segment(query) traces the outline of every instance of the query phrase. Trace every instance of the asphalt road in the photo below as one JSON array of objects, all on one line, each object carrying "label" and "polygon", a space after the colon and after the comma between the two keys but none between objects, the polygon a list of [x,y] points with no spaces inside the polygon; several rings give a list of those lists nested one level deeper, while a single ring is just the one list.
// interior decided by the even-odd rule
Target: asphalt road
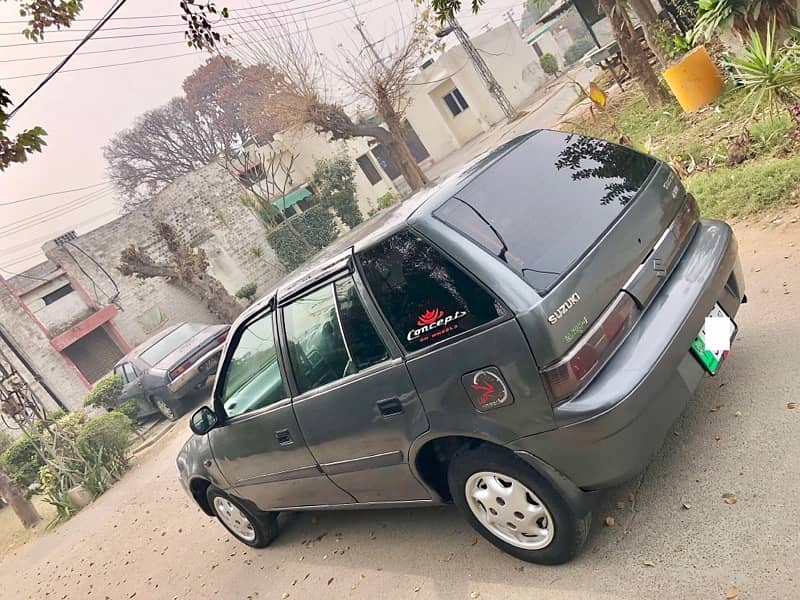
[{"label": "asphalt road", "polygon": [[[595,524],[584,552],[575,561],[560,567],[540,567],[518,562],[475,536],[452,507],[427,509],[301,513],[283,518],[281,535],[271,548],[254,551],[237,543],[216,523],[190,504],[176,480],[173,459],[187,433],[185,426],[175,428],[145,455],[123,481],[70,521],[0,561],[0,597],[4,599],[193,599],[382,598],[603,599],[696,598],[783,599],[797,598],[800,578],[800,471],[800,409],[787,409],[787,403],[798,401],[800,265],[800,210],[786,211],[779,223],[737,225],[750,302],[738,315],[739,334],[728,362],[717,377],[705,380],[683,418],[641,478],[602,494],[595,511]],[[725,504],[722,494],[734,494],[736,503]],[[612,527],[603,523],[607,515],[615,518]]]}]

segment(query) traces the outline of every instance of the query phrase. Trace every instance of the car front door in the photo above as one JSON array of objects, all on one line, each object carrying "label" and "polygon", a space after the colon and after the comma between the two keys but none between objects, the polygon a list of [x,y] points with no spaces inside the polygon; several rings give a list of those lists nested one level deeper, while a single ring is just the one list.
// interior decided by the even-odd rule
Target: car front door
[{"label": "car front door", "polygon": [[428,429],[428,421],[408,372],[397,350],[390,352],[367,313],[353,277],[349,275],[326,284],[292,301],[282,308],[282,318],[296,395],[293,403],[298,422],[311,451],[321,467],[333,481],[362,503],[377,502],[427,500],[431,495],[412,473],[408,460],[408,451],[413,441]]},{"label": "car front door", "polygon": [[211,447],[220,469],[237,496],[250,500],[263,510],[296,507],[353,503],[354,499],[332,482],[322,471],[309,450],[294,414],[276,348],[273,312],[254,316],[235,332],[215,392],[215,409],[223,423],[209,433]]},{"label": "car front door", "polygon": [[145,398],[142,382],[142,378],[141,374],[132,363],[124,363],[114,368],[114,373],[122,378],[123,382],[123,389],[118,402],[120,404],[131,400],[135,401],[139,410],[139,415],[143,416],[150,413],[154,410],[151,404]]}]

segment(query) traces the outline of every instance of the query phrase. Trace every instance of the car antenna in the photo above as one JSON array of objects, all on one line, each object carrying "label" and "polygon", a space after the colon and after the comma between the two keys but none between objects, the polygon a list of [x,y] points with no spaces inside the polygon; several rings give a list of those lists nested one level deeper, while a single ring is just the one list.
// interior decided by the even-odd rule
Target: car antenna
[{"label": "car antenna", "polygon": [[477,209],[467,202],[457,197],[453,196],[454,199],[460,202],[472,210],[480,220],[484,222],[490,229],[501,243],[502,247],[498,255],[499,258],[505,262],[508,263],[506,256],[505,256],[508,250],[508,246],[501,235],[496,229]]}]

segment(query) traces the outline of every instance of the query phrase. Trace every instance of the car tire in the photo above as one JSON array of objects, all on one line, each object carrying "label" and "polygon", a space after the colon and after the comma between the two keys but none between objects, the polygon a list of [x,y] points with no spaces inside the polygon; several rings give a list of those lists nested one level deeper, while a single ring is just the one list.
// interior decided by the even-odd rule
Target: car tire
[{"label": "car tire", "polygon": [[472,527],[486,539],[501,550],[526,562],[553,565],[569,561],[577,554],[585,542],[591,525],[591,513],[579,515],[550,482],[532,467],[509,451],[490,446],[484,445],[460,451],[451,460],[448,472],[448,484],[454,501]]},{"label": "car tire", "polygon": [[219,522],[240,542],[255,548],[262,548],[268,546],[278,535],[277,513],[266,513],[251,510],[241,501],[210,485],[207,491],[208,502]]},{"label": "car tire", "polygon": [[182,413],[175,402],[158,397],[151,397],[151,402],[161,415],[168,420],[173,422],[180,418]]}]

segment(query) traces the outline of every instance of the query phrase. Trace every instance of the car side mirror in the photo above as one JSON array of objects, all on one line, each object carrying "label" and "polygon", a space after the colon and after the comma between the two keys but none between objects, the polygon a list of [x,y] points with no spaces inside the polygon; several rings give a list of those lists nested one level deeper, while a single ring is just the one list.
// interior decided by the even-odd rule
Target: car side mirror
[{"label": "car side mirror", "polygon": [[202,436],[208,433],[217,426],[219,422],[216,414],[207,406],[203,406],[192,415],[190,422],[190,428],[194,434]]}]

